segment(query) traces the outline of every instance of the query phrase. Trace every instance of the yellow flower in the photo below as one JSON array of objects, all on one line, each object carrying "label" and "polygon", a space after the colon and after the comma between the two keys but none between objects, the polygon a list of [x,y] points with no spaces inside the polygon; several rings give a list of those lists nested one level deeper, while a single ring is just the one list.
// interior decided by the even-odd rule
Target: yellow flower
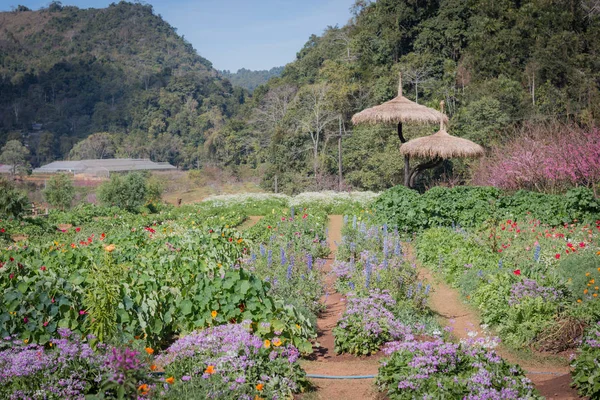
[{"label": "yellow flower", "polygon": [[273,345],[276,347],[278,347],[282,345],[282,341],[278,338],[277,338],[273,340]]},{"label": "yellow flower", "polygon": [[167,383],[171,385],[175,383],[175,381],[174,377],[168,377],[170,378],[166,378],[165,381]]},{"label": "yellow flower", "polygon": [[29,341],[28,339],[24,339],[23,341],[26,345]]},{"label": "yellow flower", "polygon": [[579,299],[578,298],[577,303],[581,303],[582,301],[583,300]]},{"label": "yellow flower", "polygon": [[109,253],[115,250],[116,246],[114,244],[110,244],[110,245],[104,247],[105,251],[109,252]]},{"label": "yellow flower", "polygon": [[270,339],[269,341],[268,339],[264,341],[264,347],[266,348],[270,348],[271,344]]},{"label": "yellow flower", "polygon": [[216,316],[218,315],[218,312],[215,310],[214,309],[211,313],[211,315],[213,319],[217,317]]},{"label": "yellow flower", "polygon": [[588,272],[587,271],[585,275],[586,277],[591,275],[590,274],[589,272]]},{"label": "yellow flower", "polygon": [[296,324],[296,328],[299,329],[301,329],[301,326],[298,324]]}]

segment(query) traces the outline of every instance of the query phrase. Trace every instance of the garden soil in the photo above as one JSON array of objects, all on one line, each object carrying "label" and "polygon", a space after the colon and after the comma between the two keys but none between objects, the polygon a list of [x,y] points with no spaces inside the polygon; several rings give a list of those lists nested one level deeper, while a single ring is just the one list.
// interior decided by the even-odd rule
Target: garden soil
[{"label": "garden soil", "polygon": [[[440,281],[433,278],[431,271],[419,266],[420,277],[425,279],[432,285],[433,289],[429,299],[429,306],[438,316],[442,325],[448,325],[454,327],[453,334],[457,339],[467,339],[469,331],[475,331],[481,335],[479,315],[467,305],[461,301],[459,292]],[[527,377],[531,379],[540,393],[548,399],[557,400],[569,400],[582,399],[574,389],[570,387],[571,380],[568,367],[554,366],[551,362],[547,362],[535,360],[521,359],[500,347],[498,351],[503,358],[510,362],[519,364],[527,373]],[[408,255],[414,263],[414,250],[409,247]],[[544,354],[537,353],[542,359]]]},{"label": "garden soil", "polygon": [[[307,373],[334,376],[346,376],[377,375],[379,356],[365,357],[357,357],[349,355],[336,355],[334,349],[334,339],[332,331],[346,308],[345,297],[335,291],[335,276],[331,273],[331,269],[337,248],[337,244],[341,242],[341,231],[343,223],[343,215],[331,215],[329,219],[328,232],[328,241],[331,249],[331,253],[324,267],[327,276],[325,281],[326,287],[326,294],[321,300],[327,308],[319,316],[317,323],[319,347],[316,348],[311,361],[304,361],[303,366]],[[374,385],[374,379],[311,379],[311,383],[316,387],[316,398],[322,400],[338,399],[351,400],[376,399],[383,398],[378,394]]]}]

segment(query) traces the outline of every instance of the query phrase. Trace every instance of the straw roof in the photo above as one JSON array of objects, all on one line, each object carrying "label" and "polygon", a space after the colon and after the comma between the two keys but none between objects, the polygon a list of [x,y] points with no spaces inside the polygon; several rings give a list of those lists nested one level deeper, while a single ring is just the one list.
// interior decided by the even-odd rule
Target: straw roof
[{"label": "straw roof", "polygon": [[370,124],[387,123],[402,123],[406,122],[423,123],[427,123],[443,121],[449,121],[446,115],[436,110],[416,103],[402,96],[402,82],[400,77],[397,97],[382,104],[364,110],[356,114],[352,118],[352,123],[357,124],[366,123]]},{"label": "straw roof", "polygon": [[440,158],[445,159],[457,157],[478,157],[484,155],[484,149],[479,145],[466,139],[461,138],[449,135],[442,125],[440,131],[432,135],[418,138],[411,140],[401,145],[400,152],[405,155],[424,158]]}]

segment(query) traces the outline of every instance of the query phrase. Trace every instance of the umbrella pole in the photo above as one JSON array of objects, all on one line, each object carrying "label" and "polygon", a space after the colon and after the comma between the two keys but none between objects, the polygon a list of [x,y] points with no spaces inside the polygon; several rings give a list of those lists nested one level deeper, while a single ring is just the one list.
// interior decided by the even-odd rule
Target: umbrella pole
[{"label": "umbrella pole", "polygon": [[[410,180],[410,156],[405,154],[404,159],[404,185],[407,187],[411,187],[409,186]],[[403,135],[402,129],[402,125],[401,121],[398,125],[397,129],[399,140],[400,138],[401,143],[405,143],[407,142]]]}]

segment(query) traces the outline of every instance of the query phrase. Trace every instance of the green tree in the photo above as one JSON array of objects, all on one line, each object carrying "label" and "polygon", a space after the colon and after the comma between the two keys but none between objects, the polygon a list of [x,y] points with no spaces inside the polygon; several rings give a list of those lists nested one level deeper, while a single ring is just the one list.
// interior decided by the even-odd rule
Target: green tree
[{"label": "green tree", "polygon": [[70,208],[75,195],[75,189],[69,175],[65,174],[56,174],[47,183],[46,189],[44,191],[44,197],[48,203],[63,210],[66,208]]},{"label": "green tree", "polygon": [[145,178],[140,172],[126,174],[125,176],[116,174],[112,175],[109,181],[102,184],[98,190],[98,196],[101,202],[109,206],[115,206],[130,211],[135,211],[140,207],[146,203],[147,197],[147,183]]},{"label": "green tree", "polygon": [[26,170],[29,164],[27,160],[27,156],[29,155],[29,150],[24,146],[17,140],[9,140],[6,144],[2,149],[2,153],[0,155],[0,163],[11,165],[11,173],[13,176],[18,172],[22,173]]},{"label": "green tree", "polygon": [[24,193],[16,189],[12,183],[4,179],[0,178],[0,217],[14,217],[16,218],[22,215],[27,209],[29,205],[29,199]]}]

